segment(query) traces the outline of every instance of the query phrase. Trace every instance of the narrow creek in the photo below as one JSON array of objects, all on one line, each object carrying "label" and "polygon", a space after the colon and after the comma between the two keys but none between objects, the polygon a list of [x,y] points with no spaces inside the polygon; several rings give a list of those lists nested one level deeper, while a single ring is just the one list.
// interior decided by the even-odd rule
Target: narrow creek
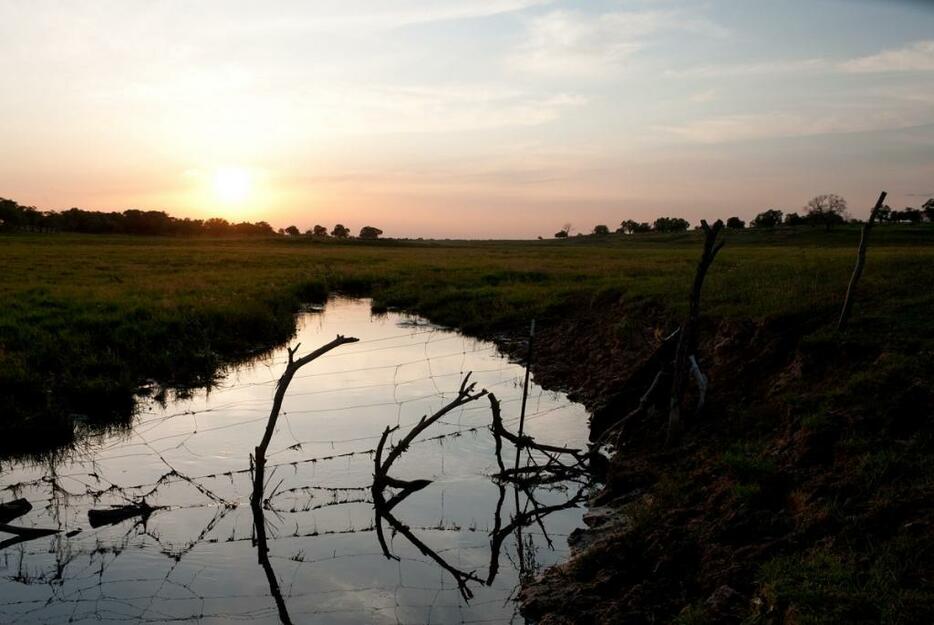
[{"label": "narrow creek", "polygon": [[[229,371],[218,387],[183,398],[143,402],[132,429],[89,438],[75,451],[51,461],[3,465],[0,480],[0,503],[25,498],[33,508],[12,522],[20,527],[55,529],[58,533],[37,538],[0,534],[0,556],[0,623],[196,622],[201,623],[522,623],[513,599],[521,578],[567,557],[567,535],[581,524],[581,507],[560,508],[580,490],[579,484],[558,481],[531,494],[502,486],[490,477],[498,470],[487,397],[454,410],[421,434],[392,467],[395,478],[433,481],[394,507],[391,514],[416,540],[383,522],[390,559],[378,543],[370,486],[373,480],[373,452],[385,427],[400,425],[392,440],[398,440],[423,415],[432,413],[454,397],[465,373],[500,399],[505,428],[517,431],[524,369],[501,356],[494,346],[395,312],[373,317],[367,300],[333,299],[323,311],[301,314],[294,340],[302,355],[342,334],[359,338],[302,368],[290,386],[268,455],[266,496],[270,502],[261,514],[269,558],[260,563],[250,498],[250,455],[263,434],[276,382],[288,359],[284,347]],[[528,397],[526,432],[544,443],[584,448],[588,436],[585,408],[532,383]],[[124,518],[88,513],[144,500],[152,512]],[[464,593],[452,571],[471,575]],[[511,467],[516,450],[506,445],[502,456]],[[555,509],[543,515],[527,514],[534,507]]]}]

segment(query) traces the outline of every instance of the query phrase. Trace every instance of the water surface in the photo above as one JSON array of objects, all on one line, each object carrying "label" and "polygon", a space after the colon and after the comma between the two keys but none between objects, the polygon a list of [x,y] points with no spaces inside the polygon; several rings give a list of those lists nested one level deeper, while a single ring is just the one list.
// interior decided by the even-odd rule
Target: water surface
[{"label": "water surface", "polygon": [[[0,549],[0,623],[198,622],[305,623],[522,623],[512,600],[521,577],[565,558],[567,533],[580,524],[580,508],[558,510],[509,533],[491,567],[491,530],[507,526],[517,510],[530,508],[527,493],[501,488],[489,476],[498,470],[486,397],[456,410],[424,432],[392,468],[395,478],[433,480],[430,486],[408,497],[391,512],[432,555],[384,523],[391,560],[377,542],[371,493],[374,449],[385,426],[401,426],[392,438],[399,440],[422,415],[432,413],[454,397],[465,372],[500,399],[507,428],[516,431],[524,370],[501,356],[493,346],[397,313],[372,317],[368,301],[336,299],[321,312],[301,314],[293,344],[301,342],[300,356],[342,334],[358,337],[361,342],[339,348],[302,369],[292,383],[270,449],[267,469],[269,506],[262,513],[270,557],[260,566],[250,498],[249,456],[263,434],[275,384],[286,363],[285,348],[231,370],[217,388],[164,402],[145,401],[130,431],[92,437],[70,456],[40,463],[3,465],[0,502],[24,496],[34,509],[12,523],[21,526],[61,529],[57,535],[20,542],[6,540]],[[587,439],[586,412],[561,394],[544,391],[533,383],[529,394],[526,431],[544,443],[582,447]],[[159,508],[150,515],[93,528],[87,511],[143,500]],[[533,493],[539,507],[561,505],[578,491],[576,484],[560,484]],[[484,583],[468,582],[469,601],[439,558],[452,569],[471,573]],[[508,467],[515,453],[506,448]]]}]

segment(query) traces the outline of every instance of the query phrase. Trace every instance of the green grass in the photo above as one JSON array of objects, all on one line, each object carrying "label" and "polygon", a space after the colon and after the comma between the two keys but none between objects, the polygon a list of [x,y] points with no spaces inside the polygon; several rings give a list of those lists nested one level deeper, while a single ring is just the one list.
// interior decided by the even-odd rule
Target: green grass
[{"label": "green grass", "polygon": [[[293,329],[293,314],[302,302],[323,300],[331,292],[373,296],[375,308],[396,307],[429,316],[434,321],[481,335],[525,326],[530,318],[573,313],[576,308],[620,299],[634,305],[649,303],[674,315],[682,314],[699,251],[699,233],[517,242],[377,242],[321,243],[302,238],[263,240],[208,240],[82,235],[0,235],[0,409],[3,439],[21,448],[29,432],[43,431],[43,444],[70,436],[70,414],[79,413],[96,422],[111,423],[130,415],[132,393],[146,380],[181,387],[209,382],[224,363],[288,339]],[[844,227],[829,233],[807,228],[727,233],[728,243],[712,268],[704,292],[704,313],[715,318],[814,320],[827,329],[839,307],[854,260],[858,229]],[[854,313],[853,336],[871,328],[872,340],[896,344],[930,340],[929,317],[934,297],[925,285],[934,284],[934,227],[877,227]]]},{"label": "green grass", "polygon": [[[913,576],[914,572],[922,568],[931,555],[928,544],[908,536],[900,536],[861,555],[858,565],[854,557],[821,547],[802,553],[775,558],[764,564],[761,576],[769,609],[783,613],[793,622],[803,625],[833,625],[837,623],[899,625],[923,622],[916,619],[934,612],[934,595],[929,588],[923,588]],[[746,625],[768,622],[768,619],[752,616],[747,620]]]}]

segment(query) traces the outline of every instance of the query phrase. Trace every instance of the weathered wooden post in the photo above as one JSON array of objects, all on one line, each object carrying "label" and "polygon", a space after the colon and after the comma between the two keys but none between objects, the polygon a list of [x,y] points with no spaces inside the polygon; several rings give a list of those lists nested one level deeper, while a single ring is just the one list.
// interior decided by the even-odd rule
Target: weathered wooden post
[{"label": "weathered wooden post", "polygon": [[849,283],[844,302],[838,322],[837,330],[842,331],[845,327],[851,311],[853,299],[854,291],[863,271],[865,263],[866,251],[868,244],[868,235],[877,217],[878,213],[884,205],[884,201],[887,195],[887,191],[882,191],[875,205],[870,214],[869,218],[863,226],[858,247],[857,260]]},{"label": "weathered wooden post", "polygon": [[689,371],[689,358],[696,351],[697,335],[697,328],[700,312],[700,296],[706,274],[716,255],[723,246],[725,241],[717,242],[717,238],[723,227],[723,221],[717,220],[712,227],[703,219],[701,225],[705,235],[704,246],[690,294],[688,317],[681,329],[675,356],[669,408],[669,418],[667,438],[669,442],[678,439],[681,427],[680,416],[682,403]]}]

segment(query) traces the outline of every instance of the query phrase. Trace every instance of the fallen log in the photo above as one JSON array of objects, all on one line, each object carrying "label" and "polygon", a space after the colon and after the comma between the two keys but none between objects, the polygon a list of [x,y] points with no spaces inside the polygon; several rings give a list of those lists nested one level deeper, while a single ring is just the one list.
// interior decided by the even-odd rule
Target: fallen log
[{"label": "fallen log", "polygon": [[141,516],[145,520],[157,507],[150,506],[144,500],[139,503],[134,503],[121,506],[113,506],[108,509],[93,509],[88,511],[88,519],[92,529],[106,525],[113,525],[134,517]]}]

